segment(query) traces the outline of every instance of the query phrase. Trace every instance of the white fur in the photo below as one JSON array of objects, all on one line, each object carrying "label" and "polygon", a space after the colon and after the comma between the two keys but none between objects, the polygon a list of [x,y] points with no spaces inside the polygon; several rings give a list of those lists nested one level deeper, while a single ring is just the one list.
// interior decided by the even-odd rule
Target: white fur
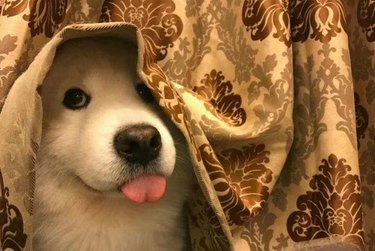
[{"label": "white fur", "polygon": [[[114,39],[76,39],[65,43],[58,51],[51,69],[47,75],[42,88],[42,97],[44,110],[43,133],[41,147],[37,158],[34,227],[33,243],[35,250],[51,250],[58,251],[91,250],[115,251],[128,250],[183,250],[187,241],[183,207],[193,183],[192,169],[186,146],[180,133],[171,123],[165,120],[155,104],[151,107],[140,98],[135,89],[135,84],[138,80],[136,72],[137,52],[136,47]],[[133,177],[121,175],[121,171],[127,168],[116,153],[113,144],[114,135],[124,126],[144,123],[151,125],[159,130],[162,140],[160,156],[154,164],[157,171],[168,177],[166,193],[162,199],[154,203],[134,204],[127,199],[117,190],[119,182],[124,182]],[[65,91],[74,87],[78,87],[86,91],[91,97],[91,101],[87,108],[79,110],[71,110],[64,107],[63,102]]]}]

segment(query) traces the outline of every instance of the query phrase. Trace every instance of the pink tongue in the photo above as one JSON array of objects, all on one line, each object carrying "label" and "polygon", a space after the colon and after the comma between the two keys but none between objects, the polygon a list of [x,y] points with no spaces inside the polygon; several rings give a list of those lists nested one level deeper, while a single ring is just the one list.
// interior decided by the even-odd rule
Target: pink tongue
[{"label": "pink tongue", "polygon": [[152,175],[148,176],[141,176],[130,182],[122,186],[121,190],[125,197],[132,201],[136,203],[153,202],[157,201],[162,198],[165,192],[166,186],[166,179],[164,176],[156,175]]}]

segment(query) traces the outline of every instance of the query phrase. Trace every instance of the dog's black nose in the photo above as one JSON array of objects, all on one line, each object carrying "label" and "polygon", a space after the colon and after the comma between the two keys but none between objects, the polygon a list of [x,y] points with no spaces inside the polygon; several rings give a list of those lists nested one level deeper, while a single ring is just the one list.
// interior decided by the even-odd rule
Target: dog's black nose
[{"label": "dog's black nose", "polygon": [[116,150],[120,156],[124,158],[129,162],[135,163],[139,163],[144,165],[156,158],[159,154],[162,145],[161,138],[159,131],[155,127],[148,125],[134,125],[123,130],[117,133],[114,139],[114,145]]}]

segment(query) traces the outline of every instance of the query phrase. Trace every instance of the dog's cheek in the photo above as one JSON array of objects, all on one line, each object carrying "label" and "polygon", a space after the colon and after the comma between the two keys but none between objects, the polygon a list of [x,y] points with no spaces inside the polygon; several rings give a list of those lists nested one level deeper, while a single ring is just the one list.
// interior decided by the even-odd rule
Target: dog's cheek
[{"label": "dog's cheek", "polygon": [[81,162],[78,167],[77,173],[86,183],[95,188],[99,190],[104,190],[112,188],[118,178],[120,171],[120,169],[117,164],[115,152],[112,149],[112,145],[109,140],[106,140],[100,137],[96,137],[87,141],[87,148],[81,150]]}]

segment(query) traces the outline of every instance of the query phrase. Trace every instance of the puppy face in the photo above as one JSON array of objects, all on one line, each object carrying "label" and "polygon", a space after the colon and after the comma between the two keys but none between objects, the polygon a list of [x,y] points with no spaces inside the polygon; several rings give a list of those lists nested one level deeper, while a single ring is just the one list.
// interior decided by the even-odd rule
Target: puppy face
[{"label": "puppy face", "polygon": [[92,189],[103,192],[115,190],[128,181],[143,174],[160,174],[168,177],[174,169],[176,151],[171,133],[164,123],[148,89],[137,76],[136,72],[137,54],[137,48],[132,45],[117,40],[103,39],[76,39],[65,43],[58,50],[51,69],[47,75],[42,87],[42,97],[44,112],[43,133],[40,158],[53,172],[66,174],[79,180]]}]

